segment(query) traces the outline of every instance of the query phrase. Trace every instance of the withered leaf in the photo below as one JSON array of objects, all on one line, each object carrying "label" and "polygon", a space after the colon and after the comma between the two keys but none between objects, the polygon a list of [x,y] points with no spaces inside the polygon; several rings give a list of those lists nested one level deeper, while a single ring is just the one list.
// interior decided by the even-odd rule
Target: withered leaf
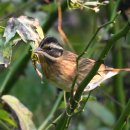
[{"label": "withered leaf", "polygon": [[9,109],[12,109],[15,113],[15,114],[17,117],[19,122],[17,122],[19,125],[21,130],[36,130],[36,128],[32,120],[32,113],[28,110],[29,109],[25,107],[16,97],[9,95],[3,95],[1,99],[8,105]]}]

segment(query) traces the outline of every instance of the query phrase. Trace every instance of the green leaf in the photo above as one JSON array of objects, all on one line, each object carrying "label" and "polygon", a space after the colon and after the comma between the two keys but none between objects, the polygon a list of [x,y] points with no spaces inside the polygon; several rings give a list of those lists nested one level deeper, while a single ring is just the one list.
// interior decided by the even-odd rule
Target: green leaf
[{"label": "green leaf", "polygon": [[6,111],[2,109],[0,109],[0,119],[4,121],[10,125],[16,127],[17,126],[15,121],[12,119],[11,120],[10,114]]}]

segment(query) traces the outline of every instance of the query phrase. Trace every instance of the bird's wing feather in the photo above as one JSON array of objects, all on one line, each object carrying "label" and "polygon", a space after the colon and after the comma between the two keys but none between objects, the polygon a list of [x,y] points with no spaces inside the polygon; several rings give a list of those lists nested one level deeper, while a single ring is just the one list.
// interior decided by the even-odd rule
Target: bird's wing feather
[{"label": "bird's wing feather", "polygon": [[[102,65],[100,66],[98,71],[96,75],[94,76],[90,82],[86,87],[85,91],[89,91],[95,88],[101,84],[102,82],[111,77],[117,74],[119,72],[117,71],[112,71],[115,69],[111,68],[110,68],[104,65],[104,64],[100,64]],[[95,63],[95,61],[90,59],[84,58],[82,58],[80,62],[79,69],[79,78],[80,82],[79,80],[80,83],[91,70]]]}]

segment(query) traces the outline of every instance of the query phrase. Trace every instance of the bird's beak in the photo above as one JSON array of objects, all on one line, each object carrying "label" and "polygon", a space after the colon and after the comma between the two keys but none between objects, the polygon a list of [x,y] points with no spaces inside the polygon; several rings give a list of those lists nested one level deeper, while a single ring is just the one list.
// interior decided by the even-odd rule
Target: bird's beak
[{"label": "bird's beak", "polygon": [[39,53],[43,51],[42,48],[39,47],[35,49],[34,52],[35,53]]}]

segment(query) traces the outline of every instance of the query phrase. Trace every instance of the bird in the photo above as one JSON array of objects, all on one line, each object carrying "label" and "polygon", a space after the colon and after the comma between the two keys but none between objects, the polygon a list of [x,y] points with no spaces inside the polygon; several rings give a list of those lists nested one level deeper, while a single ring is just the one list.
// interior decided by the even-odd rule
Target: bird
[{"label": "bird", "polygon": [[[75,92],[77,88],[81,82],[88,74],[96,63],[96,61],[92,59],[81,57],[78,63],[78,71],[77,68],[77,62],[76,62],[78,55],[70,51],[64,49],[56,38],[52,36],[46,36],[41,42],[37,48],[33,51],[33,55],[32,59],[34,59],[36,63],[36,64],[40,64],[43,74],[48,80],[48,81],[52,83],[57,87],[64,90],[64,91],[69,92],[71,91],[71,87],[74,79],[76,75],[78,75],[77,78],[74,88],[74,90]],[[97,72],[97,73],[92,79],[86,87],[85,86],[84,92],[88,92],[94,89],[99,86],[100,86],[100,84],[109,78],[117,74],[122,71],[130,71],[130,68],[122,68],[124,69],[113,68],[109,67],[104,64],[101,64]]]}]

